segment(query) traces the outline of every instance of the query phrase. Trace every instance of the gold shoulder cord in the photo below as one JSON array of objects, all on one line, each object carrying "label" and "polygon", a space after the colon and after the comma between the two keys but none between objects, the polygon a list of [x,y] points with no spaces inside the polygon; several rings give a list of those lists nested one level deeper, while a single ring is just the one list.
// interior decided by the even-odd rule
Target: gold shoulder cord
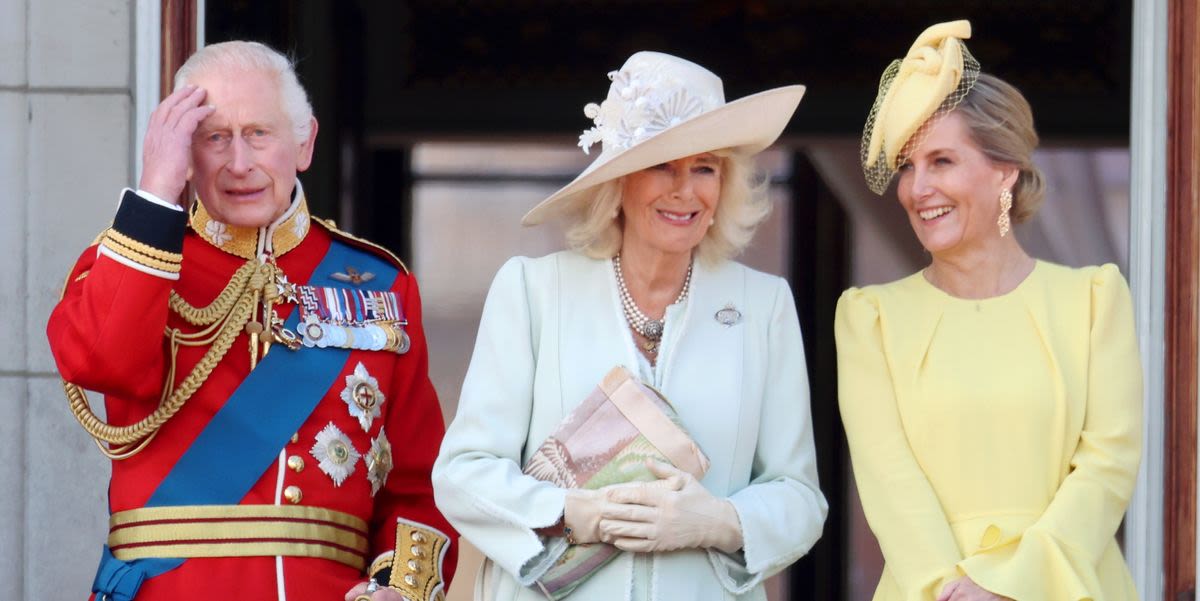
[{"label": "gold shoulder cord", "polygon": [[365,239],[356,236],[338,228],[333,220],[329,220],[316,217],[312,217],[311,219],[321,224],[334,236],[351,240],[361,245],[382,253],[389,258],[402,270],[404,274],[409,274],[410,272],[406,264],[395,254],[385,247]]},{"label": "gold shoulder cord", "polygon": [[[192,307],[172,289],[169,302],[170,308],[190,324],[205,328],[189,335],[176,328],[167,327],[164,333],[170,344],[170,362],[159,405],[154,412],[136,423],[126,426],[113,426],[102,421],[93,411],[83,389],[64,380],[63,385],[73,414],[104,455],[114,460],[126,459],[140,452],[155,436],[163,424],[176,414],[207,378],[251,320],[261,297],[266,313],[277,297],[275,285],[276,266],[251,260],[236,271],[227,285],[213,302],[202,308]],[[179,346],[202,346],[212,344],[210,348],[179,386],[172,391],[176,370],[176,359]]]}]

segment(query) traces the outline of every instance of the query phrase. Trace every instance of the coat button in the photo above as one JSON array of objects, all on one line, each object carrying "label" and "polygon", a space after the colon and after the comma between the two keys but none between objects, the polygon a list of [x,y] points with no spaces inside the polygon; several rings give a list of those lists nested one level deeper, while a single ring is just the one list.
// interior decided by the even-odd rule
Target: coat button
[{"label": "coat button", "polygon": [[292,485],[285,488],[283,492],[283,495],[287,501],[293,504],[297,504],[301,502],[303,496],[301,489],[297,486]]},{"label": "coat button", "polygon": [[297,473],[302,472],[305,466],[303,458],[298,455],[293,455],[288,457],[287,462],[287,467]]}]

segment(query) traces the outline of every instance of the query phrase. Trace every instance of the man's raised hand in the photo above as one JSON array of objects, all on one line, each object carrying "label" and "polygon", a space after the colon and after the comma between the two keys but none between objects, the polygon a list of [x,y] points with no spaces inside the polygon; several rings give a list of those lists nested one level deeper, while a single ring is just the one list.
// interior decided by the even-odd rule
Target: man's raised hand
[{"label": "man's raised hand", "polygon": [[187,181],[193,135],[199,124],[216,110],[214,106],[202,105],[207,93],[203,88],[189,85],[176,90],[161,102],[151,115],[143,146],[143,168],[139,189],[154,195],[167,202],[178,203]]}]

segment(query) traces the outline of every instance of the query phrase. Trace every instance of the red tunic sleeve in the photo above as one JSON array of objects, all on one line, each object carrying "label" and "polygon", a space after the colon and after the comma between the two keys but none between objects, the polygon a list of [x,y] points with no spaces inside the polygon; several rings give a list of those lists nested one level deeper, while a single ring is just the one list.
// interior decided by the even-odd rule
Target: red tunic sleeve
[{"label": "red tunic sleeve", "polygon": [[68,276],[61,300],[52,312],[47,329],[50,347],[63,379],[88,389],[136,401],[157,404],[165,378],[167,355],[163,334],[167,322],[169,294],[179,273],[186,213],[155,204],[126,190],[112,227],[104,233],[98,243],[85,250]]}]

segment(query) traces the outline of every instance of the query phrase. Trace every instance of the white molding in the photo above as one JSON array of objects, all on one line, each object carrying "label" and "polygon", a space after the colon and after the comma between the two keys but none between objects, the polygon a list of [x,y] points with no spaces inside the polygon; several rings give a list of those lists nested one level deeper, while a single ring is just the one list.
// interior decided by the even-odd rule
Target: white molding
[{"label": "white molding", "polygon": [[131,163],[134,167],[134,178],[130,185],[136,186],[141,176],[143,143],[146,128],[150,115],[159,102],[160,98],[161,34],[161,0],[137,0],[135,4],[134,80],[133,99],[133,155]]},{"label": "white molding", "polygon": [[203,48],[206,44],[206,30],[205,26],[206,14],[206,0],[196,0],[196,49]]},{"label": "white molding", "polygon": [[1132,33],[1130,147],[1131,160],[1130,243],[1129,271],[1144,378],[1144,399],[1143,456],[1134,494],[1125,522],[1125,554],[1141,599],[1145,601],[1163,601],[1164,404],[1165,350],[1164,337],[1167,101],[1167,0],[1134,0]]}]

